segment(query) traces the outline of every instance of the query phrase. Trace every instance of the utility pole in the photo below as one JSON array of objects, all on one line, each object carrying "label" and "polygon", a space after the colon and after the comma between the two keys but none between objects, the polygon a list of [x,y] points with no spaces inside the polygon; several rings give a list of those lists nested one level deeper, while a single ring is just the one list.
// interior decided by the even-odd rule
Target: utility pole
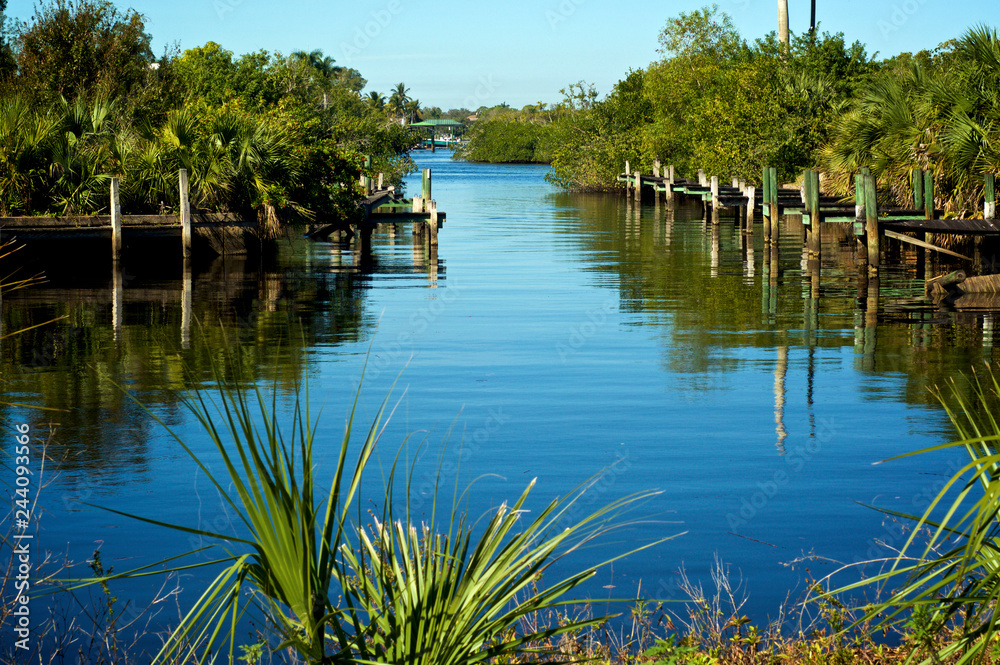
[{"label": "utility pole", "polygon": [[788,10],[788,0],[778,0],[778,39],[783,55],[787,55],[790,49],[789,25]]}]

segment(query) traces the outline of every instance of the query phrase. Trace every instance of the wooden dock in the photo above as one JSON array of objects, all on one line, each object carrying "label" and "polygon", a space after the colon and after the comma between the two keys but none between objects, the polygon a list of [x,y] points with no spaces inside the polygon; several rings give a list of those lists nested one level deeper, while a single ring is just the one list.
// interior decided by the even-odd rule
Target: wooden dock
[{"label": "wooden dock", "polygon": [[112,262],[117,263],[130,243],[149,240],[159,242],[165,239],[176,239],[182,258],[189,259],[195,251],[212,255],[242,254],[259,249],[260,241],[256,222],[249,222],[232,213],[192,213],[188,199],[187,170],[181,169],[178,176],[180,199],[178,214],[146,215],[122,215],[119,200],[119,183],[117,177],[112,178],[110,190],[110,214],[63,217],[14,217],[0,218],[0,233],[2,237],[39,243],[58,241],[71,243],[75,241],[108,240]]},{"label": "wooden dock", "polygon": [[362,176],[361,185],[369,194],[360,204],[363,215],[361,220],[353,223],[348,221],[322,225],[310,231],[306,236],[315,240],[331,239],[336,241],[360,238],[361,246],[370,248],[372,234],[377,231],[386,231],[394,235],[400,224],[410,224],[413,237],[435,248],[438,243],[438,234],[446,219],[446,213],[437,211],[437,203],[432,198],[432,174],[429,168],[422,171],[421,195],[406,199],[397,194],[394,187],[383,187],[383,177],[380,173],[377,180]]},{"label": "wooden dock", "polygon": [[[912,244],[927,250],[939,252],[971,263],[973,259],[931,242],[935,235],[956,235],[1000,238],[1000,221],[996,220],[996,206],[993,174],[984,175],[983,218],[943,218],[940,210],[934,210],[934,184],[931,172],[914,169],[912,176],[914,208],[880,208],[877,203],[877,181],[866,168],[856,176],[854,200],[821,194],[818,171],[804,170],[801,187],[793,189],[779,186],[775,167],[763,169],[760,190],[733,176],[730,185],[721,185],[717,176],[708,177],[700,170],[697,179],[678,178],[672,165],[662,170],[658,160],[649,175],[631,171],[626,161],[626,171],[618,176],[618,181],[626,184],[627,192],[641,202],[644,192],[651,192],[658,203],[663,197],[670,206],[679,196],[699,199],[713,224],[718,224],[723,211],[731,211],[746,234],[753,234],[756,216],[759,211],[765,245],[777,244],[779,240],[779,216],[784,215],[800,215],[806,228],[804,251],[812,258],[819,259],[821,250],[820,238],[823,224],[850,224],[858,243],[859,254],[873,276],[877,274],[886,239]],[[923,234],[922,240],[907,234]]]},{"label": "wooden dock", "polygon": [[[177,214],[145,215],[121,215],[118,178],[111,178],[110,195],[110,214],[63,217],[16,217],[0,218],[0,238],[32,242],[36,247],[55,240],[71,246],[74,241],[108,241],[112,263],[117,264],[130,246],[150,241],[160,251],[165,239],[179,247],[181,257],[186,261],[196,253],[207,256],[242,254],[261,250],[261,238],[256,221],[248,221],[235,214],[192,212],[190,208],[187,171],[182,169],[178,172],[179,204]],[[391,187],[383,187],[381,174],[377,180],[362,175],[361,184],[369,194],[360,204],[359,221],[322,225],[306,234],[313,238],[360,239],[362,249],[371,250],[371,234],[377,230],[389,228],[394,233],[398,224],[410,223],[415,238],[436,248],[438,232],[445,220],[445,213],[437,211],[437,204],[431,197],[431,169],[424,169],[421,195],[402,200]]]}]

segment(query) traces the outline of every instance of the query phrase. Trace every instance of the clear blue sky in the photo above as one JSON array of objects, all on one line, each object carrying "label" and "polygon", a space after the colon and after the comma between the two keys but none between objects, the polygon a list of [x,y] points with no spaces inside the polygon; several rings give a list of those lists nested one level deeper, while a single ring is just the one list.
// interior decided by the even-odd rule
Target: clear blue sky
[{"label": "clear blue sky", "polygon": [[[176,41],[182,50],[215,41],[237,54],[263,49],[282,52],[321,49],[339,64],[357,68],[369,82],[367,89],[385,93],[399,81],[409,86],[411,96],[426,106],[475,108],[505,102],[515,107],[539,101],[558,102],[560,88],[582,79],[594,84],[602,96],[631,69],[642,68],[658,58],[656,37],[668,18],[712,3],[695,0],[652,1],[558,0],[479,2],[408,0],[287,0],[283,3],[246,0],[114,0],[121,9],[130,6],[145,16],[157,53]],[[964,32],[970,26],[988,21],[997,0],[973,0],[961,3],[934,0],[817,0],[820,30],[844,33],[848,42],[859,40],[883,57],[933,47]],[[744,38],[755,39],[776,28],[777,0],[719,0],[720,8],[732,17]],[[791,30],[799,34],[809,28],[809,0],[789,0]],[[7,16],[23,20],[32,16],[35,0],[9,0]]]}]

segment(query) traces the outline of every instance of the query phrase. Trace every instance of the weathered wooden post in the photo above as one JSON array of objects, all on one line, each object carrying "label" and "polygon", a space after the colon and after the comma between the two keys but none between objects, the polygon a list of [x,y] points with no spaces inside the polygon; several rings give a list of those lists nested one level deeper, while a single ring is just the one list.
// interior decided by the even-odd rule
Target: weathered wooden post
[{"label": "weathered wooden post", "polygon": [[112,256],[113,262],[117,263],[121,258],[122,246],[121,211],[119,196],[119,180],[116,176],[111,179],[110,196],[111,223],[112,229]]},{"label": "weathered wooden post", "polygon": [[820,256],[821,250],[821,223],[819,199],[819,175],[817,171],[811,170],[806,172],[807,180],[807,206],[810,216],[810,224],[807,239],[807,246],[810,256]]},{"label": "weathered wooden post", "polygon": [[864,188],[865,202],[865,231],[868,254],[868,264],[871,272],[877,272],[880,264],[880,245],[877,198],[877,182],[875,176],[866,175]]},{"label": "weathered wooden post", "polygon": [[911,173],[914,205],[914,208],[919,209],[923,207],[923,171],[918,167],[913,168]]},{"label": "weathered wooden post", "polygon": [[771,190],[772,186],[770,168],[765,166],[763,169],[763,181],[762,206],[767,206],[767,211],[763,216],[763,232],[765,244],[770,243],[771,231],[771,223],[774,212],[771,201]]},{"label": "weathered wooden post", "polygon": [[379,172],[378,176],[377,185],[377,190],[381,191],[383,189],[384,177],[384,173]]},{"label": "weathered wooden post", "polygon": [[859,173],[855,175],[855,198],[856,202],[855,207],[855,219],[857,220],[864,219],[865,203],[865,179],[863,174]]},{"label": "weathered wooden post", "polygon": [[427,226],[429,234],[429,242],[431,246],[436,246],[438,243],[438,214],[436,201],[429,201],[429,210],[430,216],[427,222]]},{"label": "weathered wooden post", "polygon": [[805,227],[805,247],[807,254],[811,251],[813,242],[813,232],[815,220],[815,214],[811,207],[812,193],[812,185],[811,170],[807,169],[803,171],[802,197],[805,212],[803,216],[803,225],[807,215],[809,219],[808,226]]},{"label": "weathered wooden post", "polygon": [[713,224],[719,224],[719,177],[712,175],[710,185],[712,199],[711,204],[712,209],[711,214],[711,220]]},{"label": "weathered wooden post", "polygon": [[746,189],[747,202],[745,227],[748,234],[753,234],[753,226],[755,206],[756,186],[748,186]]},{"label": "weathered wooden post", "polygon": [[653,165],[653,176],[659,179],[661,171],[661,163],[659,159],[655,159]]},{"label": "weathered wooden post", "polygon": [[731,186],[734,188],[740,188],[740,180],[738,176],[732,174],[731,179]]},{"label": "weathered wooden post", "polygon": [[637,202],[641,201],[641,195],[642,191],[641,184],[641,172],[637,170],[634,175],[635,180],[634,184],[635,186],[634,195]]},{"label": "weathered wooden post", "polygon": [[[415,195],[412,199],[412,207],[411,212],[414,214],[420,214],[424,212],[424,198]],[[414,229],[416,229],[416,225],[414,223]]]},{"label": "weathered wooden post", "polygon": [[432,182],[431,180],[432,176],[430,167],[422,170],[422,193],[421,195],[425,202],[432,200]]},{"label": "weathered wooden post", "polygon": [[367,171],[371,168],[372,161],[370,156],[365,156],[364,169],[361,174],[359,179],[361,187],[366,194],[370,193],[370,179],[367,175]]},{"label": "weathered wooden post", "polygon": [[183,168],[179,170],[179,215],[182,232],[181,236],[182,242],[182,257],[187,258],[191,257],[192,247],[192,236],[189,195],[188,178],[187,170]]},{"label": "weathered wooden post", "polygon": [[707,186],[707,182],[706,175],[704,169],[699,169],[698,172],[699,186],[703,187]]},{"label": "weathered wooden post", "polygon": [[[934,219],[935,214],[934,205],[934,186],[933,173],[930,169],[923,172],[923,178],[924,184],[923,188],[924,192],[924,206],[925,219],[929,220]],[[924,241],[929,243],[933,241],[933,233],[925,232],[924,237]]]},{"label": "weathered wooden post", "polygon": [[987,173],[984,177],[984,219],[996,219],[995,183],[995,178],[993,173]]},{"label": "weathered wooden post", "polygon": [[673,165],[669,165],[667,168],[666,199],[671,204],[673,203],[674,197],[672,188],[675,181],[675,169]]},{"label": "weathered wooden post", "polygon": [[779,189],[777,171],[776,167],[770,167],[771,197],[771,218],[770,241],[773,245],[778,245],[780,232],[779,219],[780,213],[778,200],[778,191]]},{"label": "weathered wooden post", "polygon": [[630,161],[626,159],[625,164],[625,176],[626,196],[630,192],[631,186],[631,177],[632,173],[630,169]]}]

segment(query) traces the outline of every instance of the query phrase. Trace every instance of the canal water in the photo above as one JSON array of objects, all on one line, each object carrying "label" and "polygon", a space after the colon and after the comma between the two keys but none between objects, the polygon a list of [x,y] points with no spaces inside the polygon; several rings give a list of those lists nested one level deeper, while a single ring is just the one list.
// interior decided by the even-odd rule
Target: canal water
[{"label": "canal water", "polygon": [[[220,474],[221,462],[178,398],[182,390],[212,389],[214,362],[230,373],[233,356],[243,376],[276,393],[285,415],[294,392],[308,382],[308,400],[321,410],[319,468],[329,470],[352,399],[360,387],[359,421],[367,422],[390,390],[395,409],[362,492],[364,504],[377,508],[387,471],[401,446],[413,479],[409,498],[414,514],[428,520],[438,477],[440,503],[450,506],[457,487],[472,518],[518,497],[532,479],[531,511],[591,480],[571,519],[635,492],[659,491],[618,520],[622,526],[558,563],[547,579],[659,539],[670,539],[604,568],[576,595],[595,600],[594,611],[620,610],[622,598],[684,599],[677,583],[684,574],[713,593],[712,569],[722,565],[751,619],[764,624],[804,594],[810,582],[847,563],[884,556],[904,542],[900,526],[867,505],[921,512],[961,456],[919,456],[876,466],[879,460],[947,441],[953,432],[932,390],[996,360],[991,311],[938,306],[923,297],[923,273],[948,270],[904,251],[876,282],[859,281],[852,238],[832,232],[826,237],[819,283],[802,262],[798,222],[786,220],[778,254],[765,253],[760,231],[747,242],[726,216],[716,229],[703,222],[700,206],[639,205],[618,196],[563,193],[545,182],[546,167],[485,165],[452,161],[445,151],[416,155],[418,165],[433,168],[433,196],[447,216],[436,252],[414,242],[407,227],[374,236],[372,257],[358,256],[351,245],[287,239],[276,260],[221,259],[195,268],[187,284],[168,256],[164,268],[129,259],[117,279],[106,269],[50,267],[50,282],[3,296],[4,331],[55,321],[4,340],[0,358],[5,401],[47,409],[1,406],[6,427],[27,422],[50,456],[37,495],[35,552],[72,565],[68,576],[85,576],[94,551],[116,572],[137,568],[206,544],[201,538],[131,520],[96,506],[226,534],[238,533],[231,511],[154,414]],[[211,573],[195,570],[168,580],[116,581],[111,590],[135,612],[165,590],[181,590],[156,609],[149,633],[170,622],[201,593]],[[59,606],[58,596],[32,601],[38,617]],[[837,579],[851,583],[860,573],[850,570]],[[12,459],[4,483],[13,487]]]}]

